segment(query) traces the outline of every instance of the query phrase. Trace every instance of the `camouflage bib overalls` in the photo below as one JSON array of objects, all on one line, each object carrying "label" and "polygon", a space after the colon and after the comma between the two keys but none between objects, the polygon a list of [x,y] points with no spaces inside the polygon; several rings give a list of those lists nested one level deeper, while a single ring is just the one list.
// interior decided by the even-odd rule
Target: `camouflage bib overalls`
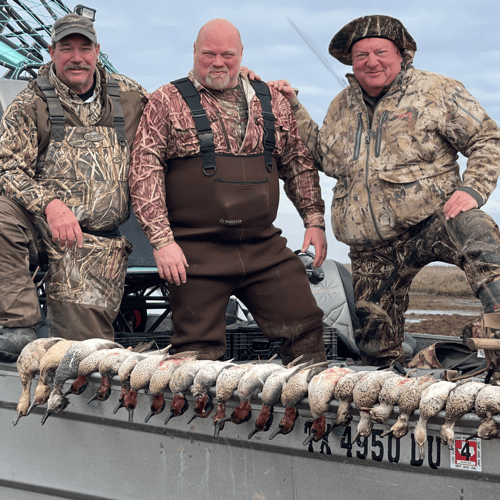
[{"label": "camouflage bib overalls", "polygon": [[129,147],[126,139],[118,85],[112,77],[106,88],[113,107],[113,127],[97,126],[67,126],[62,106],[53,86],[46,77],[39,77],[36,82],[46,98],[50,116],[51,132],[50,141],[45,153],[38,158],[35,178],[40,184],[54,192],[74,213],[83,231],[84,241],[83,248],[78,249],[75,244],[71,250],[54,243],[45,218],[35,216],[35,225],[43,240],[49,263],[47,291],[47,318],[51,336],[62,336],[68,339],[82,340],[86,338],[101,337],[112,339],[114,335],[112,324],[118,312],[123,292],[128,256],[132,250],[129,241],[120,235],[118,228],[129,216],[128,189]]}]

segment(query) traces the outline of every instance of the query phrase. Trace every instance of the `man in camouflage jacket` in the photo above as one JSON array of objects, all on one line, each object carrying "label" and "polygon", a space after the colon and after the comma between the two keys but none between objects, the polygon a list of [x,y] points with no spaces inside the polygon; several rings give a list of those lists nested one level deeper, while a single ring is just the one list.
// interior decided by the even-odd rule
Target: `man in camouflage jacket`
[{"label": "man in camouflage jacket", "polygon": [[[273,91],[262,101],[248,79],[239,75],[243,47],[238,30],[228,21],[218,19],[208,22],[200,31],[194,50],[194,67],[186,79],[163,86],[150,96],[138,129],[133,150],[129,181],[134,210],[154,249],[153,253],[160,275],[171,283],[170,296],[175,333],[171,341],[176,351],[197,350],[201,359],[217,359],[225,353],[225,312],[229,297],[234,294],[243,301],[269,340],[281,341],[282,362],[286,364],[300,354],[305,359],[326,360],[323,338],[322,312],[314,298],[301,260],[288,248],[280,230],[273,225],[279,198],[279,177],[284,181],[286,193],[302,217],[306,229],[303,250],[314,244],[316,252],[314,266],[320,266],[326,255],[326,239],[324,229],[324,203],[321,197],[318,174],[311,157],[301,140],[290,106],[279,92]],[[182,85],[198,103],[193,112],[178,88]],[[193,116],[206,116],[207,132],[198,132]],[[200,136],[213,144],[200,152]],[[273,132],[265,128],[273,121]],[[275,146],[264,146],[272,140]]]},{"label": "man in camouflage jacket", "polygon": [[36,292],[28,265],[48,262],[47,291],[47,320],[50,335],[79,340],[94,337],[114,338],[112,324],[117,314],[122,297],[128,256],[132,249],[127,239],[119,234],[118,227],[129,218],[128,174],[130,149],[145,102],[145,89],[127,77],[108,74],[98,62],[99,47],[92,21],[75,14],[69,14],[54,22],[50,51],[52,62],[40,68],[38,78],[16,97],[3,116],[0,131],[0,293],[0,326],[4,327],[0,341],[0,359],[13,360],[27,341],[34,338],[34,332],[41,319]]},{"label": "man in camouflage jacket", "polygon": [[[464,270],[471,287],[481,300],[488,314],[500,304],[500,235],[494,220],[479,209],[484,204],[495,187],[500,170],[500,131],[478,102],[459,81],[437,74],[416,69],[412,65],[416,44],[400,21],[387,16],[374,15],[356,19],[337,32],[330,44],[330,54],[344,64],[353,66],[353,74],[348,74],[349,86],[338,94],[330,105],[323,125],[320,129],[299,102],[287,81],[273,82],[290,100],[303,139],[326,175],[336,178],[331,213],[333,230],[338,239],[350,246],[356,307],[362,326],[356,333],[356,341],[366,363],[381,365],[395,359],[403,361],[404,314],[408,306],[408,294],[412,280],[421,268],[430,262],[439,261],[455,264]],[[458,151],[468,158],[467,168],[461,178],[457,161]]]}]

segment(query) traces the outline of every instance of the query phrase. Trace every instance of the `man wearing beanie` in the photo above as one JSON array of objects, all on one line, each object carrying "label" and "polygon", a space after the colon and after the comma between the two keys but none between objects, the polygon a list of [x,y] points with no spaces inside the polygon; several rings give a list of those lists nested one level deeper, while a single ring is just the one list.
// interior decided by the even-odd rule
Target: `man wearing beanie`
[{"label": "man wearing beanie", "polygon": [[[486,324],[498,315],[494,312],[500,305],[500,233],[492,218],[479,209],[495,188],[500,166],[500,131],[496,124],[459,81],[437,74],[416,69],[411,65],[418,46],[401,22],[389,16],[373,15],[356,19],[345,26],[333,37],[329,48],[330,54],[344,64],[353,66],[353,74],[348,74],[349,86],[338,94],[332,102],[321,128],[313,121],[287,82],[273,82],[289,98],[297,120],[302,138],[325,173],[337,179],[332,202],[332,226],[337,239],[349,245],[357,313],[362,326],[354,336],[366,364],[385,365],[394,360],[403,361],[404,314],[408,307],[410,286],[419,269],[432,262],[439,261],[456,265],[464,271],[471,287],[484,306]],[[467,167],[461,178],[457,160],[459,152],[468,158]]]},{"label": "man wearing beanie", "polygon": [[49,51],[52,61],[39,69],[38,78],[16,97],[3,116],[0,131],[0,360],[14,361],[25,344],[34,339],[37,326],[41,321],[37,294],[29,269],[47,263],[47,320],[50,335],[77,340],[98,337],[113,339],[113,324],[122,298],[128,255],[132,249],[127,239],[120,235],[119,228],[129,217],[128,173],[130,150],[146,99],[144,89],[128,77],[108,74],[98,61],[99,46],[94,25],[88,18],[68,13],[53,24]]}]

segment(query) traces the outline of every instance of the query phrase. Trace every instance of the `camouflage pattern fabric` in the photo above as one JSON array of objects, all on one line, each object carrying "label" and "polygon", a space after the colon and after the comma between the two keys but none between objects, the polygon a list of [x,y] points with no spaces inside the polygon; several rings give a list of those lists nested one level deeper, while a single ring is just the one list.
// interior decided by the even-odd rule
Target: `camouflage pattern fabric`
[{"label": "camouflage pattern fabric", "polygon": [[[464,190],[476,199],[481,207],[495,188],[500,170],[500,130],[476,100],[458,81],[436,74],[411,68],[401,73],[377,104],[372,121],[369,116],[361,88],[353,75],[348,75],[350,86],[339,93],[330,106],[321,129],[316,125],[302,105],[296,100],[291,101],[302,138],[327,175],[336,179],[331,212],[333,230],[337,238],[355,250],[371,249],[397,239],[409,229],[432,215],[458,189]],[[459,151],[469,159],[462,181],[457,160]]]},{"label": "camouflage pattern fabric", "polygon": [[402,54],[403,62],[407,62],[412,59],[417,49],[417,45],[402,23],[398,19],[383,15],[369,15],[353,20],[341,29],[332,39],[329,46],[329,53],[345,65],[352,65],[351,49],[356,42],[364,38],[385,38],[393,41],[398,47]]},{"label": "camouflage pattern fabric", "polygon": [[66,127],[66,135],[61,143],[51,143],[38,160],[34,179],[39,185],[52,193],[70,208],[78,220],[81,227],[96,231],[112,230],[125,222],[129,217],[128,200],[129,196],[128,187],[129,150],[126,142],[119,142],[113,127]]},{"label": "camouflage pattern fabric", "polygon": [[[137,132],[132,153],[132,160],[129,181],[134,210],[137,217],[153,246],[165,245],[174,241],[168,220],[168,212],[165,205],[156,201],[165,199],[165,174],[168,170],[168,160],[200,155],[200,145],[193,118],[187,105],[173,84],[169,84],[160,88],[150,96]],[[280,93],[271,89],[272,102],[276,129],[276,147],[273,154],[277,160],[279,177],[285,182],[284,188],[287,195],[294,204],[304,222],[305,227],[324,226],[324,203],[321,197],[318,173],[310,154],[301,141],[293,114],[287,101]],[[245,137],[241,143],[241,116],[220,102],[211,90],[205,88],[195,80],[192,71],[189,76],[200,93],[202,104],[207,113],[213,133],[216,154],[243,156],[263,154],[264,126],[260,101],[246,78],[241,78],[240,82],[248,105],[248,122]]]},{"label": "camouflage pattern fabric", "polygon": [[418,353],[408,364],[408,368],[434,369],[442,368],[440,361],[439,361],[436,353],[436,349],[439,345],[445,343],[435,343],[425,348]]},{"label": "camouflage pattern fabric", "polygon": [[[395,359],[399,361],[404,359],[401,345],[404,340],[404,314],[408,308],[409,298],[409,291],[412,281],[422,267],[432,262],[438,261],[456,265],[463,270],[473,291],[477,296],[483,285],[500,281],[500,234],[497,226],[491,217],[477,209],[461,213],[456,218],[446,222],[440,210],[426,220],[415,226],[389,245],[379,247],[375,250],[359,252],[351,251],[349,255],[352,261],[353,283],[357,315],[361,323],[361,329],[355,331],[355,341],[362,353],[363,361],[368,364],[384,365]],[[449,332],[457,335],[461,332]]]},{"label": "camouflage pattern fabric", "polygon": [[132,246],[125,237],[107,238],[84,234],[84,241],[83,248],[79,249],[74,245],[73,249],[62,248],[52,242],[50,233],[44,220],[38,218],[36,225],[44,241],[49,263],[49,274],[50,278],[47,288],[47,293],[54,300],[77,304],[98,306],[118,312],[122,297],[128,260],[128,256],[132,251]]}]

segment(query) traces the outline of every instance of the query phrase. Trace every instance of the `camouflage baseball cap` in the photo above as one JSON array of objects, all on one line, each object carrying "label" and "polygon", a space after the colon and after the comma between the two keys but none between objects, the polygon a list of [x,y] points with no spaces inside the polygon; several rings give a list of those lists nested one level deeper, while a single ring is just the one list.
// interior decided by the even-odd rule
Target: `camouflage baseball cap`
[{"label": "camouflage baseball cap", "polygon": [[402,23],[398,19],[382,15],[371,15],[355,19],[343,27],[332,39],[329,46],[329,53],[343,64],[352,65],[351,47],[358,41],[365,38],[383,38],[391,40],[397,45],[401,52],[404,60],[408,60],[412,58],[417,49],[417,45]]},{"label": "camouflage baseball cap", "polygon": [[71,13],[60,18],[53,24],[51,32],[51,43],[52,45],[67,36],[73,34],[80,34],[90,39],[93,43],[97,44],[97,35],[93,24],[91,20],[83,16]]}]

